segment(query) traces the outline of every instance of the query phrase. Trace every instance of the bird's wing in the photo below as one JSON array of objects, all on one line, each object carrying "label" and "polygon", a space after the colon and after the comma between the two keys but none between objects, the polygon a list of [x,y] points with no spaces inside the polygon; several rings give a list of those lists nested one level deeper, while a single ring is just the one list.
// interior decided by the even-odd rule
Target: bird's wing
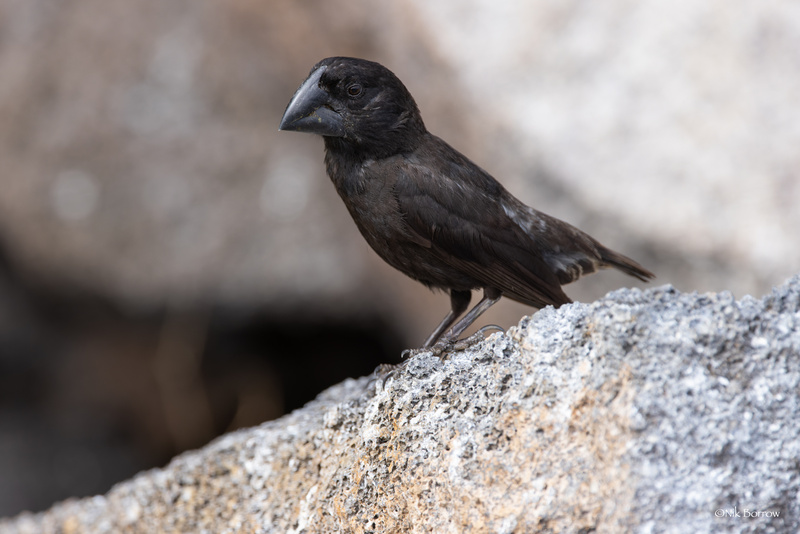
[{"label": "bird's wing", "polygon": [[425,146],[399,166],[398,178],[394,185],[394,191],[398,206],[410,230],[419,236],[421,241],[429,242],[431,251],[444,263],[465,273],[486,285],[501,290],[506,296],[533,306],[558,305],[571,301],[561,290],[558,277],[538,252],[534,242],[509,215],[504,208],[503,198],[510,195],[488,174],[448,145],[434,138],[437,142],[432,146]]}]

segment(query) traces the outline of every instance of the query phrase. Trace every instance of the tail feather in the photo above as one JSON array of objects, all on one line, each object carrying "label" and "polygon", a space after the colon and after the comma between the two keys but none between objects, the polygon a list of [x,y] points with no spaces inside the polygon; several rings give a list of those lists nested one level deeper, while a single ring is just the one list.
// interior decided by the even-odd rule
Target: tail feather
[{"label": "tail feather", "polygon": [[642,281],[647,282],[655,277],[655,274],[646,269],[635,261],[627,257],[608,248],[602,247],[600,251],[602,262]]}]

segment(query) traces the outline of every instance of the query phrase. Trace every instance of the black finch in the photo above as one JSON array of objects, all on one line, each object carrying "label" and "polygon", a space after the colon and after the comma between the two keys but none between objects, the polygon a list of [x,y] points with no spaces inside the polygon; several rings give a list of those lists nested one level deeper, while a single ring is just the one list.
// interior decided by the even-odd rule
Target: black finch
[{"label": "black finch", "polygon": [[[560,286],[602,268],[613,267],[646,282],[655,275],[628,257],[608,249],[587,234],[566,223],[523,204],[483,169],[426,129],[416,103],[402,82],[388,69],[377,63],[356,58],[332,57],[319,61],[289,102],[279,129],[312,133],[324,136],[326,170],[365,240],[388,264],[427,286],[449,291],[452,309],[424,343],[427,348],[439,341],[454,341],[477,317],[503,296],[537,308],[571,302]],[[483,288],[483,299],[459,320],[469,305],[472,289]]]}]

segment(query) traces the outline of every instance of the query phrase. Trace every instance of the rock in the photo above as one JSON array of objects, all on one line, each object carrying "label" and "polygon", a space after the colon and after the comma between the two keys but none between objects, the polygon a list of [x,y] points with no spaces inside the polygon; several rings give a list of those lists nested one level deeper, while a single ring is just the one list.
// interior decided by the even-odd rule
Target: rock
[{"label": "rock", "polygon": [[544,309],[504,334],[498,334],[443,361],[423,352],[382,380],[369,377],[344,381],[301,409],[278,420],[224,436],[204,448],[175,458],[167,467],[146,472],[113,488],[106,496],[64,502],[41,514],[25,514],[0,523],[2,534],[65,532],[532,532],[797,532],[800,527],[800,393],[800,274],[765,297],[736,300],[729,294],[684,294],[669,286],[648,290],[619,290],[594,303]]}]

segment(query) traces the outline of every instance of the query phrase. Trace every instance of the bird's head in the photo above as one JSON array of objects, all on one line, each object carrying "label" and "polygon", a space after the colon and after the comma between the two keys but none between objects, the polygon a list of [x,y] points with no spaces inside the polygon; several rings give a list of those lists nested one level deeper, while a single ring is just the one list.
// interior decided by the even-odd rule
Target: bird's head
[{"label": "bird's head", "polygon": [[279,126],[280,130],[314,133],[325,137],[327,147],[363,153],[371,157],[379,157],[413,150],[426,130],[415,101],[401,81],[388,69],[377,63],[361,59],[341,57],[331,57],[321,61],[313,67],[307,79],[302,83],[289,103]]}]

